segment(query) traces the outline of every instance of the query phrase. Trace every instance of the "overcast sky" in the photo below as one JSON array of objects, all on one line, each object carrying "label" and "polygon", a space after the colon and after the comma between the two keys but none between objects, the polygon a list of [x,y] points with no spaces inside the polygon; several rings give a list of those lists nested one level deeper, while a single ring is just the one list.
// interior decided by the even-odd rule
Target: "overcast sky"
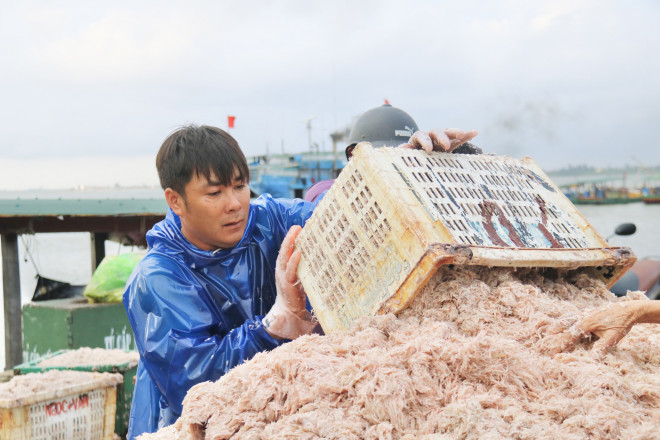
[{"label": "overcast sky", "polygon": [[532,156],[546,172],[570,165],[660,165],[657,132],[660,109],[660,3],[653,1],[564,0],[516,1],[246,1],[0,1],[0,190],[103,185],[157,185],[154,157],[165,136],[184,123],[202,123],[227,128],[227,115],[236,115],[236,127],[231,130],[248,156],[273,152],[297,152],[309,149],[305,120],[312,118],[312,141],[330,150],[330,132],[346,127],[362,112],[387,100],[410,113],[422,129],[453,127],[480,130],[475,142],[486,151],[515,157]]}]

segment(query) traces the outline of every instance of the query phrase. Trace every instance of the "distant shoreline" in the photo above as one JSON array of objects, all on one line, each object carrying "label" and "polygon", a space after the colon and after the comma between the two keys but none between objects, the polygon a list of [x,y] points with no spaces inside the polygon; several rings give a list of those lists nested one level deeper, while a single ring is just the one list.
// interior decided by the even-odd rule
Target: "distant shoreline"
[{"label": "distant shoreline", "polygon": [[104,187],[98,187],[88,187],[57,189],[36,189],[14,190],[0,190],[0,199],[48,199],[61,198],[65,199],[112,198],[163,198],[163,190],[158,186],[140,186],[120,187],[116,186]]}]

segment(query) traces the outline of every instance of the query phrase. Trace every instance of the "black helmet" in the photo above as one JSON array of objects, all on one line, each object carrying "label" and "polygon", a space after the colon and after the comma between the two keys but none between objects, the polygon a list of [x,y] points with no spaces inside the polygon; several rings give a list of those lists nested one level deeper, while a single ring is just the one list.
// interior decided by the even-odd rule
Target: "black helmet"
[{"label": "black helmet", "polygon": [[363,113],[354,124],[349,135],[347,151],[360,142],[369,142],[375,147],[389,146],[394,147],[407,142],[414,132],[418,131],[417,125],[410,115],[404,111],[388,104],[385,104],[379,107],[373,108]]}]

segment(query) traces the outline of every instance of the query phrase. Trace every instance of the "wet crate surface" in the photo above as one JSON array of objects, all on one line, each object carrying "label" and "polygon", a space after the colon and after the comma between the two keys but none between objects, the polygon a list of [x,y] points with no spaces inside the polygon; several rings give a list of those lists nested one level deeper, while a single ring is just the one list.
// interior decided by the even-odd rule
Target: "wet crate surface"
[{"label": "wet crate surface", "polygon": [[49,440],[53,439],[90,440],[108,440],[113,439],[116,391],[115,386],[120,379],[115,375],[99,375],[89,372],[89,379],[83,383],[45,391],[33,394],[29,398],[0,400],[0,440]]},{"label": "wet crate surface", "polygon": [[521,267],[584,268],[611,285],[635,259],[627,248],[611,248],[531,159],[516,160],[508,157],[437,153],[391,148],[375,149],[360,143],[353,158],[325,196],[304,228],[296,244],[302,255],[298,273],[324,331],[348,329],[356,318],[381,312],[398,311],[405,308],[441,264],[460,264]]}]

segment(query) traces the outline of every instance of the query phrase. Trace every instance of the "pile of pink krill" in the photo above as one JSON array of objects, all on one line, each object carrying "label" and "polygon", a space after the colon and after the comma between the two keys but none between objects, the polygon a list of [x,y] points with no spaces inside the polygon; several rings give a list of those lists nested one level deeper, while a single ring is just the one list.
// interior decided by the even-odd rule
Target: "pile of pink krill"
[{"label": "pile of pink krill", "polygon": [[[182,417],[173,425],[139,439],[317,439],[479,439],[483,438],[556,439],[638,439],[657,438],[660,421],[660,335],[652,325],[638,325],[603,359],[595,359],[589,351],[593,342],[584,338],[565,347],[563,335],[589,310],[615,299],[602,283],[579,274],[567,279],[549,279],[532,270],[442,267],[411,305],[398,316],[388,315],[362,319],[349,333],[305,336],[246,362],[217,381],[196,385],[186,396]],[[638,299],[643,295],[634,293],[620,300]]]}]

